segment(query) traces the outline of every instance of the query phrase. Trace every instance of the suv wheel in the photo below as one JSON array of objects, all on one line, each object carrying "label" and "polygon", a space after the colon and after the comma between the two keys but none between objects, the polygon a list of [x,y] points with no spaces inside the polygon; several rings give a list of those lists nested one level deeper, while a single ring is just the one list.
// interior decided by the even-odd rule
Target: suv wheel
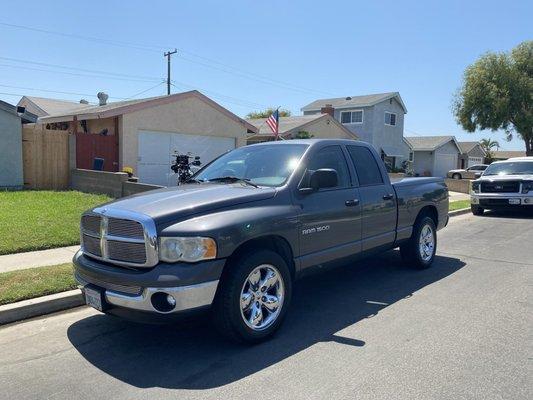
[{"label": "suv wheel", "polygon": [[400,250],[403,261],[410,266],[420,269],[429,268],[433,261],[436,252],[437,244],[436,228],[433,219],[427,216],[423,216],[418,218],[415,224],[411,238],[406,242],[400,246]]},{"label": "suv wheel", "polygon": [[481,207],[477,205],[472,204],[471,206],[471,210],[472,214],[478,216],[483,215],[484,211],[485,210]]},{"label": "suv wheel", "polygon": [[255,343],[265,340],[275,332],[281,324],[288,308],[291,299],[292,285],[290,273],[287,264],[279,254],[269,250],[261,250],[243,254],[225,267],[228,269],[222,280],[216,296],[212,312],[214,321],[217,328],[223,335],[235,341]]}]

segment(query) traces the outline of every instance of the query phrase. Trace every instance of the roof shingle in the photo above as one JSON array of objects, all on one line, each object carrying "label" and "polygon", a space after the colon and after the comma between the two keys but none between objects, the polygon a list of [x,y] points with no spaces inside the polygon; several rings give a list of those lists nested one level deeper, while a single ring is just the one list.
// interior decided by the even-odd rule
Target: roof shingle
[{"label": "roof shingle", "polygon": [[403,109],[406,114],[407,110],[398,92],[389,92],[387,93],[373,94],[367,95],[343,97],[324,99],[319,99],[312,102],[301,108],[302,111],[308,111],[319,110],[329,104],[330,105],[335,108],[343,108],[360,107],[371,106],[391,98],[397,98]]}]

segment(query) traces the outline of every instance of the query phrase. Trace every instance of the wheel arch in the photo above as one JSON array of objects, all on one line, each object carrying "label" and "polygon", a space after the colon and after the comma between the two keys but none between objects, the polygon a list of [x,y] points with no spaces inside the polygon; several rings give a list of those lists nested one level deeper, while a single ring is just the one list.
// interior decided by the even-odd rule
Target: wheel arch
[{"label": "wheel arch", "polygon": [[439,220],[437,207],[433,205],[426,205],[419,211],[416,218],[415,223],[425,216],[432,218],[435,224],[435,227],[438,227]]}]

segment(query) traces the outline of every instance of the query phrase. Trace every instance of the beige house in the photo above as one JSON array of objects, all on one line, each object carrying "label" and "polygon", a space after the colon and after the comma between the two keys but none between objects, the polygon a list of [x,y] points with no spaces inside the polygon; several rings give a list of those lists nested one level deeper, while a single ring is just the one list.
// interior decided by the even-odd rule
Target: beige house
[{"label": "beige house", "polygon": [[[279,138],[284,139],[294,139],[299,132],[307,132],[314,138],[335,138],[358,139],[357,135],[346,128],[333,117],[328,114],[317,114],[311,115],[284,117],[279,117]],[[266,117],[259,119],[247,119],[246,121],[257,128],[257,133],[252,134],[248,137],[247,142],[249,144],[275,140],[275,135],[266,123]]]},{"label": "beige house", "polygon": [[[172,186],[177,181],[170,168],[175,153],[200,156],[203,165],[229,150],[246,144],[246,137],[256,132],[257,128],[196,90],[177,94],[143,99],[106,103],[107,95],[100,96],[100,105],[93,105],[74,103],[70,104],[71,109],[40,117],[39,122],[52,128],[69,130],[76,138],[76,167],[81,168],[90,168],[95,157],[103,158],[106,170],[121,170],[125,167],[131,167],[141,182]],[[45,104],[31,104],[31,98],[24,98],[29,110],[35,107],[43,108]]]}]

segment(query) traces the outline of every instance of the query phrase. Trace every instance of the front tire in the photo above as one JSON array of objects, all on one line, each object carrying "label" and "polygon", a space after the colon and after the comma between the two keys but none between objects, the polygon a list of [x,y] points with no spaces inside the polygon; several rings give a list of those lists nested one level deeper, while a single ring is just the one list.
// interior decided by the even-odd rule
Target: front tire
[{"label": "front tire", "polygon": [[290,272],[286,262],[279,254],[269,250],[257,250],[244,253],[226,265],[227,270],[223,277],[215,299],[212,311],[215,325],[221,334],[233,341],[240,342],[256,343],[266,340],[279,328],[284,318],[290,303],[292,291],[292,284]]},{"label": "front tire", "polygon": [[423,216],[418,218],[415,224],[411,238],[405,243],[400,246],[400,250],[403,261],[410,266],[419,269],[425,269],[430,267],[434,259],[437,246],[437,240],[435,223],[431,217]]},{"label": "front tire", "polygon": [[477,205],[472,204],[471,207],[471,211],[473,215],[479,216],[483,215],[484,211],[485,210],[481,207]]}]

